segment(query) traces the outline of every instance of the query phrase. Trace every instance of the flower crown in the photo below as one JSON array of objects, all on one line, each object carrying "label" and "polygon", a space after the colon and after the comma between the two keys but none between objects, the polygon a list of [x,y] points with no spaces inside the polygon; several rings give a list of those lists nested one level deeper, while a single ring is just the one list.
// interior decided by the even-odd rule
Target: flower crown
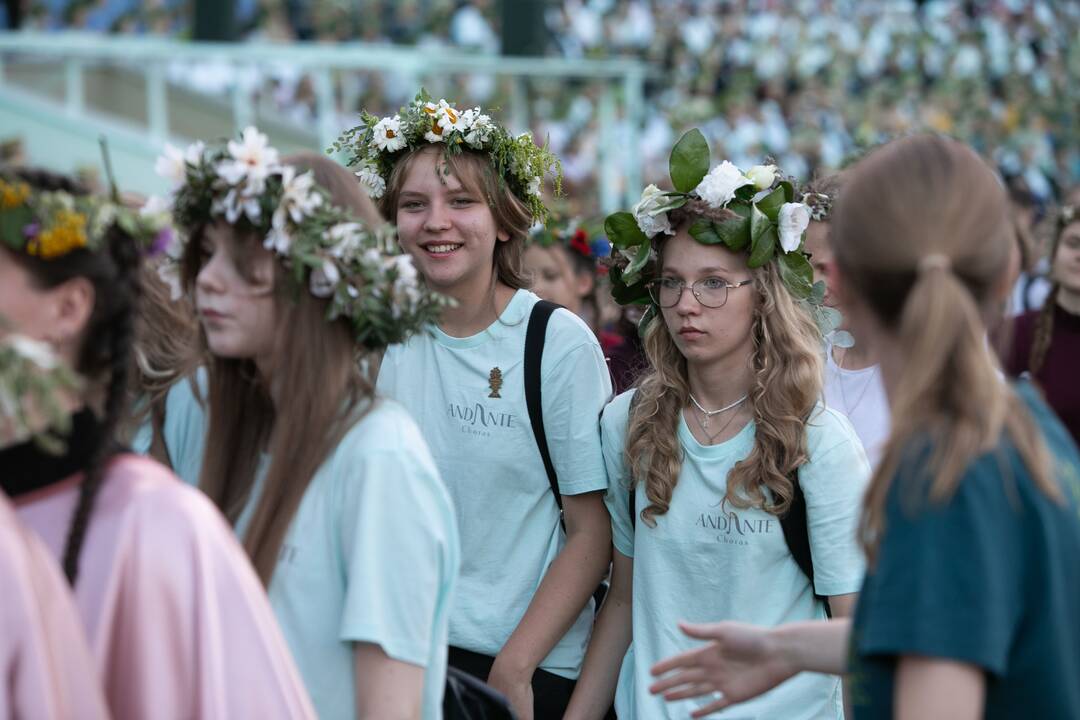
[{"label": "flower crown", "polygon": [[71,426],[71,408],[81,389],[80,379],[73,372],[60,362],[48,345],[19,335],[11,334],[0,338],[0,447],[22,443],[32,438],[45,451],[58,454],[64,451],[65,445],[63,438],[69,434]]},{"label": "flower crown", "polygon": [[577,219],[551,221],[547,226],[535,225],[530,231],[528,242],[544,247],[562,246],[589,260],[597,260],[608,257],[611,252],[611,245],[603,235],[596,236],[587,229],[584,223]]},{"label": "flower crown", "polygon": [[448,300],[429,291],[421,281],[410,256],[399,251],[391,228],[368,229],[348,212],[332,204],[329,194],[316,184],[312,171],[298,173],[294,167],[280,163],[278,151],[268,145],[267,136],[248,126],[238,141],[229,141],[225,147],[207,148],[201,141],[182,151],[168,145],[156,166],[157,172],[174,184],[168,199],[150,198],[146,211],[168,210],[180,233],[179,247],[169,254],[175,259],[181,256],[183,247],[197,230],[219,218],[264,238],[264,245],[280,258],[298,284],[306,284],[314,296],[329,299],[328,319],[348,318],[358,343],[373,351],[401,341],[435,319]]},{"label": "flower crown", "polygon": [[131,236],[145,253],[152,255],[162,251],[172,239],[172,229],[159,218],[143,215],[109,199],[90,195],[74,195],[61,191],[36,191],[25,181],[0,177],[0,241],[13,251],[37,257],[43,260],[53,260],[83,248],[95,253],[99,250],[109,228],[115,225]]},{"label": "flower crown", "polygon": [[775,165],[756,165],[745,173],[727,160],[710,170],[710,149],[701,131],[694,129],[684,134],[673,148],[669,160],[669,171],[674,191],[665,192],[653,185],[648,186],[631,212],[620,212],[607,216],[605,230],[618,254],[613,256],[611,275],[613,298],[620,304],[646,304],[650,306],[641,323],[647,323],[657,312],[648,291],[648,282],[658,271],[655,239],[662,234],[675,235],[669,213],[684,206],[692,199],[704,202],[719,219],[697,219],[688,228],[690,236],[705,245],[721,244],[733,251],[749,253],[748,266],[757,269],[775,260],[783,283],[795,299],[808,304],[823,335],[835,329],[840,320],[838,311],[824,306],[825,283],[813,281],[813,269],[803,248],[803,235],[811,219],[811,207],[793,200],[796,195],[793,180],[783,176]]},{"label": "flower crown", "polygon": [[802,198],[802,203],[806,205],[810,210],[810,214],[811,220],[820,222],[829,220],[834,199],[825,193],[811,192],[806,192]]},{"label": "flower crown", "polygon": [[545,147],[537,146],[528,132],[515,136],[477,107],[462,112],[444,99],[434,102],[422,88],[412,103],[400,109],[396,115],[380,118],[362,111],[360,124],[344,132],[329,151],[349,151],[348,166],[357,168],[355,173],[372,198],[378,199],[384,195],[393,167],[410,150],[430,144],[443,144],[446,157],[469,150],[488,154],[498,175],[518,198],[528,206],[534,221],[545,222],[549,214],[542,198],[543,178],[551,173],[556,195],[561,193],[562,170],[559,160]]}]

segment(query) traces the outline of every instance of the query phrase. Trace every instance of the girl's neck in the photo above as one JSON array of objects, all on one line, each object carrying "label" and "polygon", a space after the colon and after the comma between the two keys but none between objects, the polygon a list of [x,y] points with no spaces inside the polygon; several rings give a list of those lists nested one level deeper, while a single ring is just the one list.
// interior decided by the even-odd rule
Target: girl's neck
[{"label": "girl's neck", "polygon": [[737,360],[724,359],[706,363],[687,362],[687,377],[691,396],[707,410],[714,410],[728,406],[747,395],[752,384],[752,373],[748,358],[740,356]]},{"label": "girl's neck", "polygon": [[440,291],[455,300],[455,305],[444,310],[438,324],[442,331],[453,337],[469,337],[481,332],[498,319],[513,297],[516,291],[496,278],[493,273],[490,282]]},{"label": "girl's neck", "polygon": [[1058,306],[1070,314],[1080,316],[1080,293],[1075,292],[1059,286],[1056,301]]}]

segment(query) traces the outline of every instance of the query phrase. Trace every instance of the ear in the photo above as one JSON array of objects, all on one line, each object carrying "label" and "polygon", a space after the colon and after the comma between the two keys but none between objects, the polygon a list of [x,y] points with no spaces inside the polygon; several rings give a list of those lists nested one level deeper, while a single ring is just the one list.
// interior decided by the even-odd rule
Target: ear
[{"label": "ear", "polygon": [[510,240],[510,236],[508,232],[500,228],[497,230],[496,237],[497,241],[502,242],[507,242]]},{"label": "ear", "polygon": [[55,287],[49,292],[50,300],[53,304],[51,336],[55,338],[59,346],[76,346],[80,344],[85,329],[93,313],[96,297],[93,284],[86,277],[75,277]]}]

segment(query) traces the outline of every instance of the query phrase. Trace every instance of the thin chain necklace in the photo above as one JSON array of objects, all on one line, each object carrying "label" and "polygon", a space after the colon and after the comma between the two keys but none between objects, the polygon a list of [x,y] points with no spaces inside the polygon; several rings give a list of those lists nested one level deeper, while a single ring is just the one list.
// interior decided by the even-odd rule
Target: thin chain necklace
[{"label": "thin chain necklace", "polygon": [[707,410],[696,400],[692,394],[689,394],[690,399],[693,404],[702,414],[704,418],[702,425],[703,429],[707,431],[709,420],[712,416],[718,415],[737,407],[747,399],[748,395],[744,394],[743,396],[732,403],[722,408],[715,410]]},{"label": "thin chain necklace", "polygon": [[690,413],[701,429],[706,439],[705,445],[712,445],[715,441],[728,427],[739,414],[733,413],[723,425],[716,433],[710,434],[704,422],[699,418],[697,414],[691,411]]},{"label": "thin chain necklace", "polygon": [[[841,375],[839,384],[841,397],[845,407],[845,413],[849,418],[864,398],[870,387],[874,383],[879,366],[875,364],[867,380],[863,386],[856,399],[854,404],[849,403],[844,388],[845,384]],[[843,361],[846,357],[846,351],[841,356],[840,360],[836,362],[838,369],[843,370]]]}]

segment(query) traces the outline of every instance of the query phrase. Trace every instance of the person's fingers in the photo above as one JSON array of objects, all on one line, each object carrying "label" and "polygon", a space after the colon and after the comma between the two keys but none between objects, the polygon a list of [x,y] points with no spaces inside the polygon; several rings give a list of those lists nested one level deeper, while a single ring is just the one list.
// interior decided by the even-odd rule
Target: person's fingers
[{"label": "person's fingers", "polygon": [[690,637],[698,639],[713,640],[720,636],[721,623],[694,624],[680,621],[678,625],[683,632]]},{"label": "person's fingers", "polygon": [[670,691],[664,694],[664,700],[669,701],[697,698],[714,693],[718,690],[713,683],[707,681],[703,681],[686,686],[676,690]]},{"label": "person's fingers", "polygon": [[702,718],[719,711],[730,706],[732,703],[722,696],[720,699],[691,713],[691,718]]},{"label": "person's fingers", "polygon": [[705,678],[705,674],[703,670],[699,668],[692,668],[681,672],[675,673],[668,677],[654,683],[649,688],[649,692],[655,695],[687,684],[700,682]]},{"label": "person's fingers", "polygon": [[676,669],[687,668],[701,664],[703,657],[703,651],[708,651],[709,645],[705,648],[699,648],[681,653],[666,659],[654,665],[651,669],[652,676],[659,676]]}]

